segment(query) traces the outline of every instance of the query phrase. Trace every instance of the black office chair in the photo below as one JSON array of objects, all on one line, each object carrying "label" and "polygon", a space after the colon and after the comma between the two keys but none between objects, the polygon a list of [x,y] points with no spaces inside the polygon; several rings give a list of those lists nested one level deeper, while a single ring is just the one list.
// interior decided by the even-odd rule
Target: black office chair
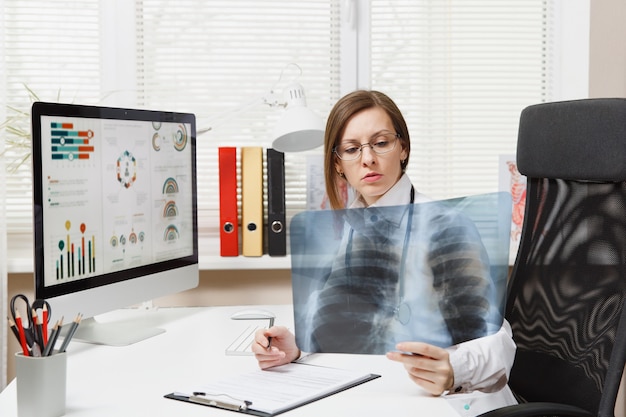
[{"label": "black office chair", "polygon": [[527,197],[520,246],[509,283],[505,316],[511,325],[517,350],[509,384],[521,404],[484,413],[482,417],[513,416],[612,416],[626,358],[626,325],[624,304],[626,293],[626,99],[587,99],[534,105],[521,113],[517,151],[518,170],[527,177]]}]

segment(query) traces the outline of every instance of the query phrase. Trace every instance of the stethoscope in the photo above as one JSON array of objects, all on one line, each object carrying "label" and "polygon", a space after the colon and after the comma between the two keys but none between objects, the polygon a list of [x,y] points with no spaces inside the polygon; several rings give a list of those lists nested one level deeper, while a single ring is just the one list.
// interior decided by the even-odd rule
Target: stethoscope
[{"label": "stethoscope", "polygon": [[[404,281],[406,266],[406,261],[412,224],[415,195],[415,191],[413,186],[411,186],[410,195],[409,216],[407,220],[407,226],[405,232],[402,254],[400,263],[399,280],[397,294],[397,305],[394,309],[394,318],[404,325],[405,325],[410,321],[411,315],[411,309],[408,303],[404,301],[405,290],[404,287]],[[352,247],[354,229],[351,226],[345,256],[345,261],[348,271],[351,271],[351,260],[350,256]]]}]

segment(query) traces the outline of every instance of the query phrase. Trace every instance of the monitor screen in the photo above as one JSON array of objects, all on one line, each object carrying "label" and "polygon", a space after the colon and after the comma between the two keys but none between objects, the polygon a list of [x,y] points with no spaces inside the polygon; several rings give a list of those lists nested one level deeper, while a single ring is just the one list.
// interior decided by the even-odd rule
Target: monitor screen
[{"label": "monitor screen", "polygon": [[[197,196],[196,191],[196,128],[194,114],[37,102],[32,107],[34,217],[35,297],[48,300],[52,309],[50,324],[63,317],[67,324],[79,313],[83,319],[198,286]],[[81,322],[85,339],[89,339],[88,326]],[[121,333],[118,325],[115,333]]]}]

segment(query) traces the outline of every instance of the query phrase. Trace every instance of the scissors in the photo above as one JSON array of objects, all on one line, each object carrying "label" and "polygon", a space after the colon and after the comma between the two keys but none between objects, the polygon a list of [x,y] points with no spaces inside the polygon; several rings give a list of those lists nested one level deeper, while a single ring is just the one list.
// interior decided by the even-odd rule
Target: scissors
[{"label": "scissors", "polygon": [[[52,311],[49,303],[42,299],[37,299],[31,304],[28,298],[23,294],[16,294],[11,298],[10,305],[10,311],[14,321],[19,328],[20,323],[25,335],[27,344],[31,349],[35,348],[35,344],[42,352],[47,340],[47,331]],[[25,315],[21,314],[16,305],[19,300],[24,305]],[[41,317],[37,313],[39,309],[43,310]],[[35,323],[33,312],[37,315],[37,323]]]}]

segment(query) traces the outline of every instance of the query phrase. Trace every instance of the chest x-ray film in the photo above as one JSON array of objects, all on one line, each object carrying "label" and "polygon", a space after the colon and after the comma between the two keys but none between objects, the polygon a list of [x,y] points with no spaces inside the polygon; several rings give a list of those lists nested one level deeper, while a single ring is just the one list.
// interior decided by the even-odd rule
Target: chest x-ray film
[{"label": "chest x-ray film", "polygon": [[302,212],[293,217],[290,229],[293,292],[296,340],[300,349],[309,352],[331,352],[381,354],[393,350],[399,341],[421,341],[444,347],[495,333],[502,326],[508,268],[511,213],[511,199],[509,193],[492,193],[461,198],[400,206]]}]

